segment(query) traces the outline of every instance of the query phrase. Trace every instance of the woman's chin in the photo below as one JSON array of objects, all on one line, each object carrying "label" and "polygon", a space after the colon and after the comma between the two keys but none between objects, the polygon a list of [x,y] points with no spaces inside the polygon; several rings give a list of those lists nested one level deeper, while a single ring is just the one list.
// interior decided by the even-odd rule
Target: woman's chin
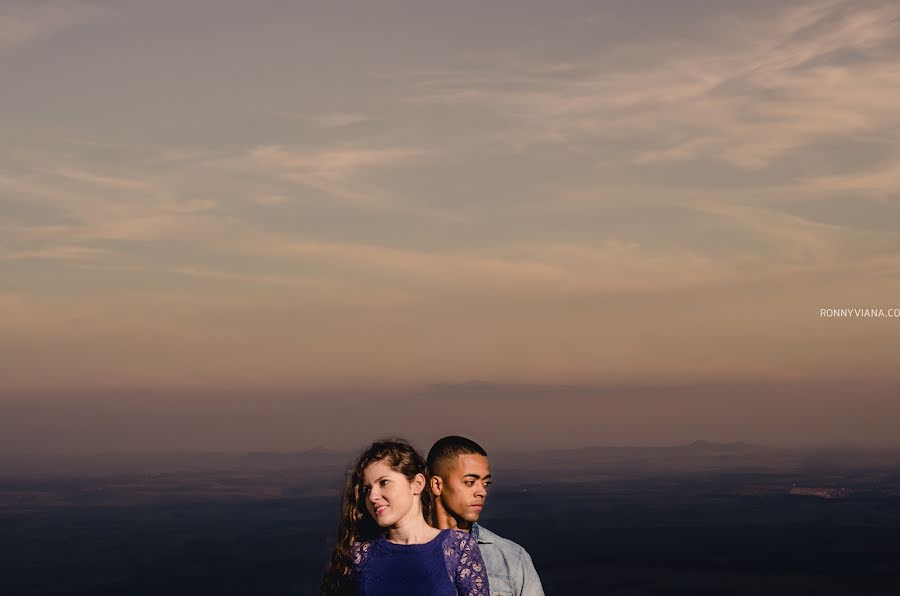
[{"label": "woman's chin", "polygon": [[371,518],[379,528],[387,528],[392,524],[388,520],[372,515]]}]

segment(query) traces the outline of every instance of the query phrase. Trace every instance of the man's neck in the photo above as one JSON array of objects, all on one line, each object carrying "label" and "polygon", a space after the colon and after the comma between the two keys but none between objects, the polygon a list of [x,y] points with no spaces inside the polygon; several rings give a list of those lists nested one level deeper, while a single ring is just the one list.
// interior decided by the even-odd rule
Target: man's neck
[{"label": "man's neck", "polygon": [[436,521],[438,529],[456,529],[468,532],[471,530],[472,523],[459,519],[455,517],[439,503],[437,503],[435,512],[436,516]]}]

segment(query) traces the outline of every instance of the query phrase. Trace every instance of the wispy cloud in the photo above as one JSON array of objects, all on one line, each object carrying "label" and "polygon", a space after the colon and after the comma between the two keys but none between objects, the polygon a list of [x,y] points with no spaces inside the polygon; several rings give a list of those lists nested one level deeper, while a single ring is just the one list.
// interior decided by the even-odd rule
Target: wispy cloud
[{"label": "wispy cloud", "polygon": [[269,194],[257,196],[255,202],[260,205],[266,206],[270,206],[283,204],[289,201],[288,197],[281,195]]},{"label": "wispy cloud", "polygon": [[314,125],[324,128],[342,128],[366,122],[367,118],[365,115],[358,113],[334,112],[309,116],[305,119]]},{"label": "wispy cloud", "polygon": [[[6,240],[17,244],[16,254],[33,258],[42,255],[55,259],[61,254],[59,247],[64,245],[68,254],[86,258],[110,253],[109,247],[103,246],[104,241],[135,241],[155,239],[172,232],[194,227],[202,214],[216,208],[216,202],[210,198],[181,197],[177,189],[168,188],[167,184],[150,176],[138,177],[121,168],[103,167],[74,161],[68,156],[42,153],[19,158],[17,169],[0,175],[0,194],[15,200],[20,207],[18,216],[7,208]],[[44,214],[36,219],[28,213]]]},{"label": "wispy cloud", "polygon": [[245,163],[259,170],[315,189],[334,197],[369,202],[378,194],[374,192],[368,193],[352,184],[353,179],[371,170],[405,165],[423,155],[423,150],[404,148],[363,148],[355,147],[313,150],[292,149],[279,145],[261,145],[250,150]]},{"label": "wispy cloud", "polygon": [[62,166],[54,172],[54,174],[67,180],[92,186],[97,186],[116,190],[137,191],[145,192],[151,188],[147,183],[141,180],[102,175],[82,169],[70,166]]},{"label": "wispy cloud", "polygon": [[654,39],[609,51],[611,57],[560,71],[514,63],[504,64],[502,76],[493,71],[426,74],[410,101],[455,106],[475,104],[498,115],[494,139],[518,151],[541,144],[562,145],[581,150],[596,142],[618,144],[620,150],[612,163],[644,165],[675,164],[688,162],[723,163],[749,170],[761,170],[773,165],[787,153],[833,135],[890,134],[900,121],[890,99],[900,93],[900,60],[890,48],[900,37],[896,25],[900,10],[894,3],[859,3],[834,2],[783,7],[778,15],[764,10],[740,21],[706,22],[708,36],[701,41]]},{"label": "wispy cloud", "polygon": [[[114,367],[121,381],[153,384],[163,369],[178,381],[295,383],[325,379],[490,379],[585,386],[621,372],[634,376],[787,375],[828,370],[886,372],[896,337],[891,326],[822,326],[815,307],[889,301],[896,293],[900,245],[890,224],[900,177],[900,60],[899,7],[889,2],[720,3],[700,13],[659,0],[657,8],[678,22],[657,25],[624,4],[563,3],[540,22],[521,12],[520,27],[509,28],[504,10],[488,10],[463,50],[458,35],[397,37],[389,50],[379,41],[399,23],[385,18],[346,39],[355,63],[320,58],[347,72],[325,72],[309,49],[334,34],[325,18],[302,38],[264,19],[232,48],[216,31],[231,30],[235,13],[162,5],[127,4],[102,47],[88,42],[65,54],[74,35],[53,36],[103,14],[113,4],[84,2],[6,2],[0,10],[0,49],[22,83],[9,101],[12,133],[0,142],[0,264],[11,291],[0,302],[0,348],[12,353],[28,343],[32,368],[4,364],[25,385],[41,379],[45,345],[68,367],[60,382],[92,380]],[[846,354],[847,339],[864,338],[879,350],[868,364],[862,351]],[[430,11],[413,11],[401,25],[410,32]],[[84,52],[99,60],[85,71]]]},{"label": "wispy cloud", "polygon": [[42,40],[71,27],[101,17],[107,10],[99,4],[76,1],[42,0],[5,0],[0,6],[0,51]]},{"label": "wispy cloud", "polygon": [[818,267],[825,263],[833,264],[844,258],[848,237],[846,231],[839,226],[812,221],[808,219],[767,208],[720,202],[707,201],[694,204],[692,208],[704,213],[730,220],[760,236],[772,252],[758,260],[773,263]]},{"label": "wispy cloud", "polygon": [[0,245],[0,262],[8,262],[42,260],[65,261],[80,261],[91,260],[99,256],[109,255],[108,251],[102,249],[75,245],[52,245],[39,249],[9,250]]},{"label": "wispy cloud", "polygon": [[259,111],[262,115],[276,118],[291,122],[300,122],[310,127],[327,130],[332,129],[343,129],[368,122],[371,118],[362,112],[301,112],[283,109],[267,109]]},{"label": "wispy cloud", "polygon": [[380,285],[400,285],[424,296],[455,295],[480,296],[483,300],[514,299],[518,301],[549,300],[563,304],[570,300],[617,295],[651,295],[662,296],[671,291],[717,287],[738,281],[747,282],[746,271],[735,270],[727,261],[719,261],[687,251],[680,252],[647,250],[635,244],[611,242],[604,247],[589,247],[574,245],[535,245],[512,247],[506,257],[461,253],[439,253],[365,244],[308,241],[304,242],[269,235],[256,237],[243,248],[274,258],[316,263],[336,274],[350,277],[376,275]]}]

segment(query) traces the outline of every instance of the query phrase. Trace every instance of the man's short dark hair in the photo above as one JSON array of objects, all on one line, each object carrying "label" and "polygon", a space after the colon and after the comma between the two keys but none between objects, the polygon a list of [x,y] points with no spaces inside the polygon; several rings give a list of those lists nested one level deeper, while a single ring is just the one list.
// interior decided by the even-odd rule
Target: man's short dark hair
[{"label": "man's short dark hair", "polygon": [[449,461],[454,460],[462,455],[476,455],[487,456],[486,451],[478,444],[470,439],[459,436],[448,436],[438,440],[432,447],[429,452],[427,458],[427,466],[429,475],[441,475],[437,472]]}]

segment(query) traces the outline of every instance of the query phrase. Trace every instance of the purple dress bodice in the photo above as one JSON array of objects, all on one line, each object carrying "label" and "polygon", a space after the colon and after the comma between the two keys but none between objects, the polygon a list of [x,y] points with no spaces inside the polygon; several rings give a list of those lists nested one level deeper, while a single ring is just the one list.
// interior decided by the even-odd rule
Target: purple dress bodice
[{"label": "purple dress bodice", "polygon": [[437,537],[425,544],[401,545],[389,542],[383,536],[370,541],[354,544],[351,548],[354,579],[358,596],[488,596],[488,582],[487,575],[476,540],[466,532],[447,529],[440,532]]}]

